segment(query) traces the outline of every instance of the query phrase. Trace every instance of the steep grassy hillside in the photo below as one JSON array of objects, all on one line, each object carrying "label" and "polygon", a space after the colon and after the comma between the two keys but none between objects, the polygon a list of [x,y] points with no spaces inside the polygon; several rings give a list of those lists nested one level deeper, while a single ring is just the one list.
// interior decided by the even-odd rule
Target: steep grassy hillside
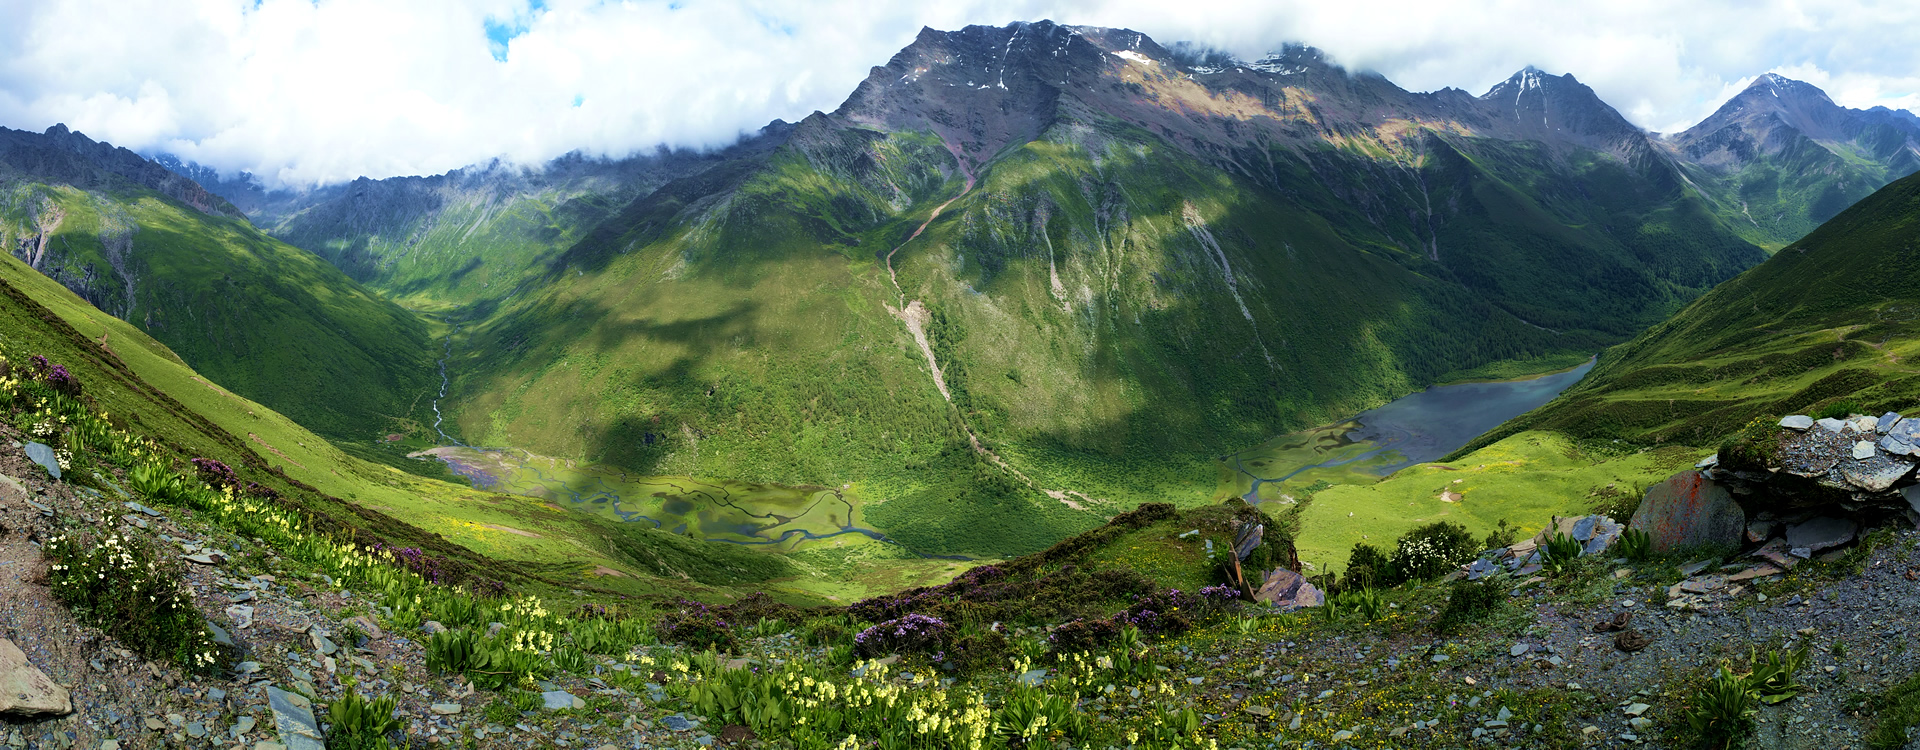
[{"label": "steep grassy hillside", "polygon": [[[446,560],[450,575],[502,581],[543,591],[584,590],[609,595],[728,597],[739,587],[766,587],[803,600],[813,600],[794,579],[805,572],[777,555],[690,540],[635,524],[615,523],[535,499],[489,493],[426,479],[350,457],[288,418],[211,383],[178,360],[169,349],[131,325],[107,315],[15,259],[0,257],[0,350],[17,368],[35,354],[67,367],[115,422],[157,441],[161,460],[183,468],[190,457],[220,460],[281,494],[281,503],[313,518],[317,529],[349,538],[418,547]],[[112,491],[112,481],[77,474],[71,480]]]},{"label": "steep grassy hillside", "polygon": [[1844,400],[1863,413],[1910,408],[1920,399],[1920,370],[1908,362],[1920,349],[1920,259],[1913,246],[1920,217],[1920,177],[1910,176],[1879,190],[1755,268],[1713,290],[1668,321],[1607,352],[1587,379],[1554,402],[1465,447],[1465,453],[1523,428],[1556,430],[1581,439],[1710,446],[1756,419],[1808,411]]},{"label": "steep grassy hillside", "polygon": [[[427,325],[417,316],[365,290],[322,259],[260,233],[243,219],[206,213],[158,191],[121,179],[92,184],[52,171],[42,176],[33,161],[14,157],[0,165],[0,242],[15,258],[159,340],[211,379],[283,412],[317,432],[369,444],[380,434],[404,431],[429,405],[421,399],[437,386]],[[41,146],[54,150],[49,135]]]}]

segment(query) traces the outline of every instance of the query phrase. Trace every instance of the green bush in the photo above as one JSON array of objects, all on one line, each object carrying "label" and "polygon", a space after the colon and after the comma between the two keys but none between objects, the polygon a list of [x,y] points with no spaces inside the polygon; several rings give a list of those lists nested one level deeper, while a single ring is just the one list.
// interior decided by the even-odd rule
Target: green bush
[{"label": "green bush", "polygon": [[1637,562],[1648,560],[1652,553],[1652,542],[1650,534],[1642,530],[1629,528],[1625,530],[1617,543],[1616,548],[1620,555],[1630,561]]},{"label": "green bush", "polygon": [[1498,521],[1496,527],[1488,532],[1482,543],[1482,548],[1488,550],[1508,547],[1516,542],[1520,531],[1518,527],[1511,524],[1504,518]]},{"label": "green bush", "polygon": [[1505,589],[1493,579],[1476,581],[1458,580],[1451,585],[1446,605],[1436,622],[1437,629],[1444,631],[1454,630],[1483,619],[1500,608],[1506,597]]},{"label": "green bush", "polygon": [[1395,577],[1395,569],[1386,555],[1377,548],[1367,543],[1355,543],[1350,555],[1347,569],[1340,582],[1342,588],[1358,588],[1389,587],[1401,582]]},{"label": "green bush", "polygon": [[326,734],[326,747],[330,750],[389,750],[392,746],[389,735],[400,730],[401,721],[393,716],[398,701],[390,695],[369,700],[356,693],[349,693],[330,705],[328,715],[331,725]]},{"label": "green bush", "polygon": [[49,563],[48,581],[54,597],[70,608],[79,620],[102,629],[145,658],[172,662],[187,670],[206,673],[215,671],[224,659],[206,627],[206,618],[194,607],[174,562],[156,552],[146,540],[113,532],[103,535],[83,532],[51,538],[43,549]]},{"label": "green bush", "polygon": [[1399,538],[1389,560],[1396,582],[1433,579],[1442,576],[1474,558],[1479,551],[1477,541],[1465,527],[1454,523],[1442,521],[1415,528]]}]

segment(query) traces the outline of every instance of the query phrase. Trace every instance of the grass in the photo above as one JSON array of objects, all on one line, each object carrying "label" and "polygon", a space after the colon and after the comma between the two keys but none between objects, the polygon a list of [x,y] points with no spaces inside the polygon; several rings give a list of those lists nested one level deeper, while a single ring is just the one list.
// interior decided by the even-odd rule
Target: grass
[{"label": "grass", "polygon": [[[1518,527],[1522,539],[1537,532],[1552,515],[1585,515],[1616,490],[1655,482],[1699,460],[1697,450],[1667,449],[1612,453],[1583,447],[1564,436],[1549,432],[1526,432],[1511,436],[1457,461],[1416,465],[1370,484],[1342,484],[1316,492],[1303,513],[1299,544],[1301,557],[1321,571],[1344,570],[1347,553],[1360,541],[1387,549],[1397,537],[1419,525],[1439,521],[1454,521],[1481,539],[1504,519]],[[1454,504],[1440,500],[1442,492],[1459,493],[1463,498]],[[1279,501],[1268,501],[1263,507],[1287,507]]]}]

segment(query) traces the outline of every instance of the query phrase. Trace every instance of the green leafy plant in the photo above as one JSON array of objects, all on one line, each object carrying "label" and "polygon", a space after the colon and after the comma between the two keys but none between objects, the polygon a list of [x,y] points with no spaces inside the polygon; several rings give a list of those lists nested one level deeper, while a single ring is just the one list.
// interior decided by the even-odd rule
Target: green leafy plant
[{"label": "green leafy plant", "polygon": [[1518,527],[1513,525],[1506,519],[1502,518],[1497,523],[1496,527],[1488,532],[1482,543],[1483,549],[1492,549],[1510,547],[1517,539],[1520,531]]},{"label": "green leafy plant", "polygon": [[585,674],[591,663],[585,653],[576,647],[561,647],[553,650],[549,657],[553,668],[561,672],[577,674]]},{"label": "green leafy plant", "polygon": [[1771,705],[1786,701],[1804,690],[1805,686],[1796,681],[1795,676],[1809,661],[1809,651],[1804,647],[1793,650],[1771,650],[1764,654],[1759,653],[1757,649],[1750,651],[1751,671],[1746,678],[1750,687],[1761,702]]},{"label": "green leafy plant", "polygon": [[1715,676],[1693,695],[1685,715],[1687,726],[1698,742],[1707,747],[1724,749],[1738,746],[1752,730],[1755,712],[1755,694],[1747,680],[1723,664]]},{"label": "green leafy plant", "polygon": [[1396,581],[1428,580],[1442,576],[1475,557],[1479,553],[1478,542],[1462,525],[1442,521],[1415,528],[1398,539],[1394,550],[1389,559]]},{"label": "green leafy plant", "polygon": [[1350,611],[1356,613],[1369,622],[1377,620],[1385,613],[1385,600],[1378,591],[1370,588],[1366,589],[1350,590],[1334,597],[1339,600],[1338,609],[1342,611]]},{"label": "green leafy plant", "polygon": [[393,715],[398,702],[392,695],[369,699],[350,691],[329,706],[328,715],[331,725],[326,734],[326,747],[330,750],[389,750],[392,746],[389,736],[400,730],[402,722]]},{"label": "green leafy plant", "polygon": [[1582,544],[1568,534],[1560,533],[1549,538],[1541,551],[1541,563],[1543,568],[1556,574],[1565,572],[1578,560],[1582,552]]},{"label": "green leafy plant", "polygon": [[1615,546],[1621,556],[1631,561],[1637,562],[1644,561],[1650,558],[1652,553],[1652,540],[1650,534],[1642,530],[1629,528],[1624,531]]}]

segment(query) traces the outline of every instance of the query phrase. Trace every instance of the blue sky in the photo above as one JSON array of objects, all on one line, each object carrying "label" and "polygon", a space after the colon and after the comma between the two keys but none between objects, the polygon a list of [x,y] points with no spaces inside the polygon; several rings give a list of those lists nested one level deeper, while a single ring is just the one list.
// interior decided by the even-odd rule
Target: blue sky
[{"label": "blue sky", "polygon": [[1528,64],[1576,75],[1643,128],[1672,132],[1696,121],[1759,74],[1771,71],[1818,84],[1844,105],[1920,109],[1920,3],[1695,0],[1687,3],[1618,0],[1610,2],[1230,0],[1197,4],[1139,0],[950,0],[942,3],[842,0],[0,0],[0,125],[39,130],[59,121],[97,138],[146,152],[167,151],[229,171],[249,170],[273,185],[310,185],[367,176],[436,173],[495,157],[534,163],[577,149],[616,156],[661,145],[719,146],[776,118],[793,120],[837,106],[873,65],[882,64],[924,26],[944,29],[1038,19],[1133,28],[1164,42],[1190,39],[1251,58],[1291,40],[1314,44],[1350,68],[1378,71],[1409,90],[1457,87],[1479,93]]}]

